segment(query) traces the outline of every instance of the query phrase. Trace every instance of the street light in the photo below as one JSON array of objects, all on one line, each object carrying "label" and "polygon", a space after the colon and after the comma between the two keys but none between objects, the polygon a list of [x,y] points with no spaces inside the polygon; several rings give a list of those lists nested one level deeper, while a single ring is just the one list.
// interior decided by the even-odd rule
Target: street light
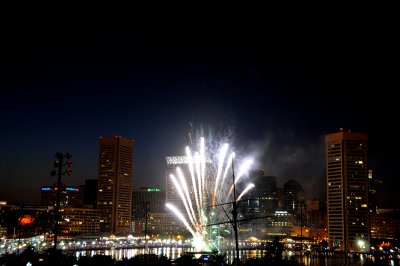
[{"label": "street light", "polygon": [[[71,162],[72,155],[68,152],[64,154],[57,152],[55,156],[56,160],[54,162],[54,168],[52,172],[51,173],[52,176],[58,176],[57,186],[56,191],[57,192],[56,197],[55,221],[54,232],[54,250],[58,249],[57,248],[58,231],[59,211],[60,206],[61,190],[61,176],[66,174],[70,176],[72,173],[72,160]],[[64,164],[64,159],[66,159],[65,163]]]}]

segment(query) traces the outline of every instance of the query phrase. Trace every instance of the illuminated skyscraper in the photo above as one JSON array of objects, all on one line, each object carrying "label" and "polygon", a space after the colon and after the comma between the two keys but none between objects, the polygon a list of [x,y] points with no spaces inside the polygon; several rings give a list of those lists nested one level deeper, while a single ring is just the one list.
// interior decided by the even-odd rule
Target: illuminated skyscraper
[{"label": "illuminated skyscraper", "polygon": [[288,180],[284,185],[284,202],[285,210],[289,212],[298,212],[302,206],[303,206],[306,199],[305,192],[302,187],[297,181],[293,180]]},{"label": "illuminated skyscraper", "polygon": [[[170,177],[171,174],[177,177],[176,170],[178,166],[180,168],[184,176],[191,177],[188,164],[186,156],[175,156],[173,157],[166,157],[167,164],[166,175],[166,202],[172,204],[182,212],[184,212],[185,208],[183,202]],[[191,189],[192,187],[191,179],[189,177],[187,180],[190,192],[190,194],[193,194]]]},{"label": "illuminated skyscraper", "polygon": [[[82,207],[83,204],[84,186],[66,186],[63,184],[61,184],[60,202],[60,206],[65,207]],[[57,182],[52,186],[43,186],[41,189],[41,205],[46,206],[56,206],[57,188]]]},{"label": "illuminated skyscraper", "polygon": [[132,230],[136,233],[141,233],[145,231],[144,229],[146,217],[146,214],[148,217],[150,213],[165,213],[165,191],[160,191],[162,190],[158,188],[154,188],[142,187],[138,189],[133,189],[132,196],[133,194],[132,201]]},{"label": "illuminated skyscraper", "polygon": [[100,137],[99,165],[98,178],[98,188],[97,205],[99,210],[100,220],[100,228],[101,232],[120,233],[130,232],[131,221],[132,197],[132,183],[133,161],[133,156],[134,140],[129,139],[119,136],[113,137]]},{"label": "illuminated skyscraper", "polygon": [[367,149],[368,137],[367,133],[341,131],[325,135],[326,157],[327,193],[327,209],[328,235],[330,245],[346,251],[368,251],[370,240],[369,220],[368,195],[368,176]]},{"label": "illuminated skyscraper", "polygon": [[[182,174],[185,178],[191,200],[195,204],[195,199],[194,186],[192,182],[190,170],[187,158],[186,156],[174,156],[172,157],[166,157],[167,166],[166,171],[166,202],[172,204],[179,210],[182,212],[185,212],[185,207],[183,202],[171,178],[171,174],[178,178],[177,168],[180,168]],[[212,164],[210,159],[206,159],[205,166],[206,168],[205,173],[206,171],[205,182],[207,183],[209,179],[213,176],[215,169]],[[203,192],[203,200],[207,200],[207,197],[211,197],[211,195],[207,193]]]}]

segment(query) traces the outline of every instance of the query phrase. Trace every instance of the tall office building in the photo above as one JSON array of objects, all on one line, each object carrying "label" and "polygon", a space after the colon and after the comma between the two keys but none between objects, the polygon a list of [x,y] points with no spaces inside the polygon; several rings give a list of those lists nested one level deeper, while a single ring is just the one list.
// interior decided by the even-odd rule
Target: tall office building
[{"label": "tall office building", "polygon": [[[81,186],[67,186],[62,183],[61,185],[60,202],[60,207],[82,207],[83,204],[84,186],[80,185]],[[45,186],[41,187],[41,205],[46,206],[56,206],[57,191],[58,187],[56,182],[53,186]]]},{"label": "tall office building", "polygon": [[284,185],[284,202],[285,210],[289,212],[297,212],[304,204],[306,199],[305,192],[302,187],[297,181],[293,180],[288,180]]},{"label": "tall office building", "polygon": [[327,193],[327,216],[329,244],[342,250],[360,252],[369,250],[370,236],[369,224],[368,191],[368,175],[367,152],[368,137],[367,133],[345,131],[341,130],[340,132],[333,133],[325,135],[326,159]]},{"label": "tall office building", "polygon": [[142,188],[137,188],[133,189],[132,196],[133,194],[132,203],[132,210],[139,211],[144,211],[147,201],[147,211],[151,213],[154,212],[165,212],[165,192],[158,188],[140,187]]},{"label": "tall office building", "polygon": [[[186,156],[172,156],[170,157],[166,157],[167,166],[166,171],[166,181],[165,202],[174,205],[181,213],[185,213],[185,207],[183,202],[173,182],[170,177],[171,174],[177,177],[176,169],[179,167],[185,177],[191,176],[189,167]],[[184,224],[168,209],[166,209],[166,218],[169,222],[173,221],[170,227],[166,228],[165,230],[170,232],[174,231],[184,233],[188,232],[185,228]],[[187,183],[190,195],[193,203],[194,201],[193,195],[194,193],[192,186],[191,178],[187,178]],[[172,219],[169,218],[172,217]]]},{"label": "tall office building", "polygon": [[132,197],[133,154],[134,140],[129,139],[119,136],[112,137],[100,137],[99,163],[98,178],[98,188],[97,203],[100,219],[100,228],[101,232],[118,233],[123,233],[130,232],[131,221]]},{"label": "tall office building", "polygon": [[255,186],[245,194],[237,204],[238,212],[238,216],[240,220],[249,220],[240,224],[241,229],[241,233],[244,237],[257,235],[262,237],[267,231],[271,233],[271,221],[276,218],[275,213],[277,209],[277,196],[276,192],[277,188],[276,176],[265,176],[264,169],[259,169],[250,172],[249,179]]},{"label": "tall office building", "polygon": [[[166,157],[167,166],[166,171],[166,203],[170,203],[183,213],[186,209],[184,204],[170,176],[172,175],[178,178],[177,168],[180,168],[181,172],[185,179],[190,197],[192,203],[195,204],[195,197],[194,186],[191,177],[190,168],[188,162],[187,156],[172,156],[170,157]],[[215,170],[210,159],[206,159],[205,164],[205,183],[207,188],[207,182],[210,182],[210,180],[215,174]],[[211,203],[211,189],[204,189],[202,199],[205,203],[209,199]]]},{"label": "tall office building", "polygon": [[[170,177],[171,174],[177,177],[176,169],[179,167],[185,177],[191,177],[190,172],[186,156],[173,156],[169,157],[166,157],[167,166],[166,173],[166,202],[172,204],[177,208],[183,213],[185,212],[185,207],[182,200],[179,195],[178,191],[176,190],[175,186]],[[187,178],[187,183],[191,195],[193,194],[192,187],[192,183],[190,178]]]},{"label": "tall office building", "polygon": [[144,231],[144,227],[146,219],[146,214],[148,219],[150,213],[165,213],[165,192],[158,188],[142,187],[138,189],[133,189],[132,195],[132,230],[136,233],[141,233]]}]

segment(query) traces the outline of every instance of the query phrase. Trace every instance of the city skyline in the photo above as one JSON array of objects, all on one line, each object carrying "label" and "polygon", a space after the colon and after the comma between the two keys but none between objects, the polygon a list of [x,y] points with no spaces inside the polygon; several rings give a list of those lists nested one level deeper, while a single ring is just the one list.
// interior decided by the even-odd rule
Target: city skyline
[{"label": "city skyline", "polygon": [[[394,71],[390,65],[394,58],[391,42],[382,32],[364,26],[354,33],[351,26],[337,28],[332,25],[323,32],[311,29],[307,33],[294,28],[287,34],[273,32],[269,37],[236,36],[233,40],[216,38],[187,38],[165,34],[153,39],[138,35],[131,29],[94,29],[88,32],[84,26],[78,30],[68,28],[55,32],[48,28],[34,31],[29,26],[4,31],[0,64],[0,86],[3,92],[0,114],[3,125],[0,135],[2,146],[0,153],[0,199],[15,203],[38,203],[40,199],[40,188],[57,182],[50,174],[55,153],[72,153],[73,172],[71,177],[64,176],[61,181],[68,185],[84,184],[85,179],[96,179],[98,172],[98,137],[119,135],[135,140],[133,181],[135,186],[165,187],[165,157],[184,155],[189,132],[216,140],[228,140],[241,155],[255,157],[255,167],[264,167],[266,175],[276,176],[280,186],[290,179],[297,180],[310,195],[323,199],[325,191],[324,135],[342,129],[369,133],[369,167],[376,177],[383,180],[380,205],[396,207],[396,189],[400,186],[395,165],[399,159],[396,133],[392,127],[397,119],[396,100],[391,91],[395,84]],[[376,37],[372,42],[370,36]]]}]

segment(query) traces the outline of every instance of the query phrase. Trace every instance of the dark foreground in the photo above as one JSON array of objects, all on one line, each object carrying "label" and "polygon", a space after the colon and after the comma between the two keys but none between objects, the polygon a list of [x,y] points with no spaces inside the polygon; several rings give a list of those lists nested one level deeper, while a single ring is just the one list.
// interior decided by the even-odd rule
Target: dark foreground
[{"label": "dark foreground", "polygon": [[[236,263],[230,264],[226,263],[227,259],[224,255],[202,255],[199,259],[195,259],[191,254],[186,254],[173,261],[166,257],[153,254],[143,255],[138,255],[129,259],[116,260],[109,256],[105,255],[83,256],[77,258],[74,254],[70,254],[57,250],[50,250],[44,253],[38,253],[32,248],[27,248],[19,255],[11,254],[7,254],[0,257],[0,266],[16,265],[27,266],[55,266],[59,265],[68,266],[120,266],[143,265],[178,266],[190,266],[194,265],[209,266],[218,266],[237,265]],[[264,258],[251,258],[240,262],[239,265],[244,266],[256,266],[260,265],[281,266],[298,266],[305,265],[298,262],[295,258],[287,259],[282,258],[279,254],[275,254]],[[397,261],[393,264],[393,261],[379,257],[367,260],[362,265],[358,262],[350,262],[346,265],[357,265],[370,266],[374,265],[399,265]],[[328,265],[317,263],[320,265]]]}]

